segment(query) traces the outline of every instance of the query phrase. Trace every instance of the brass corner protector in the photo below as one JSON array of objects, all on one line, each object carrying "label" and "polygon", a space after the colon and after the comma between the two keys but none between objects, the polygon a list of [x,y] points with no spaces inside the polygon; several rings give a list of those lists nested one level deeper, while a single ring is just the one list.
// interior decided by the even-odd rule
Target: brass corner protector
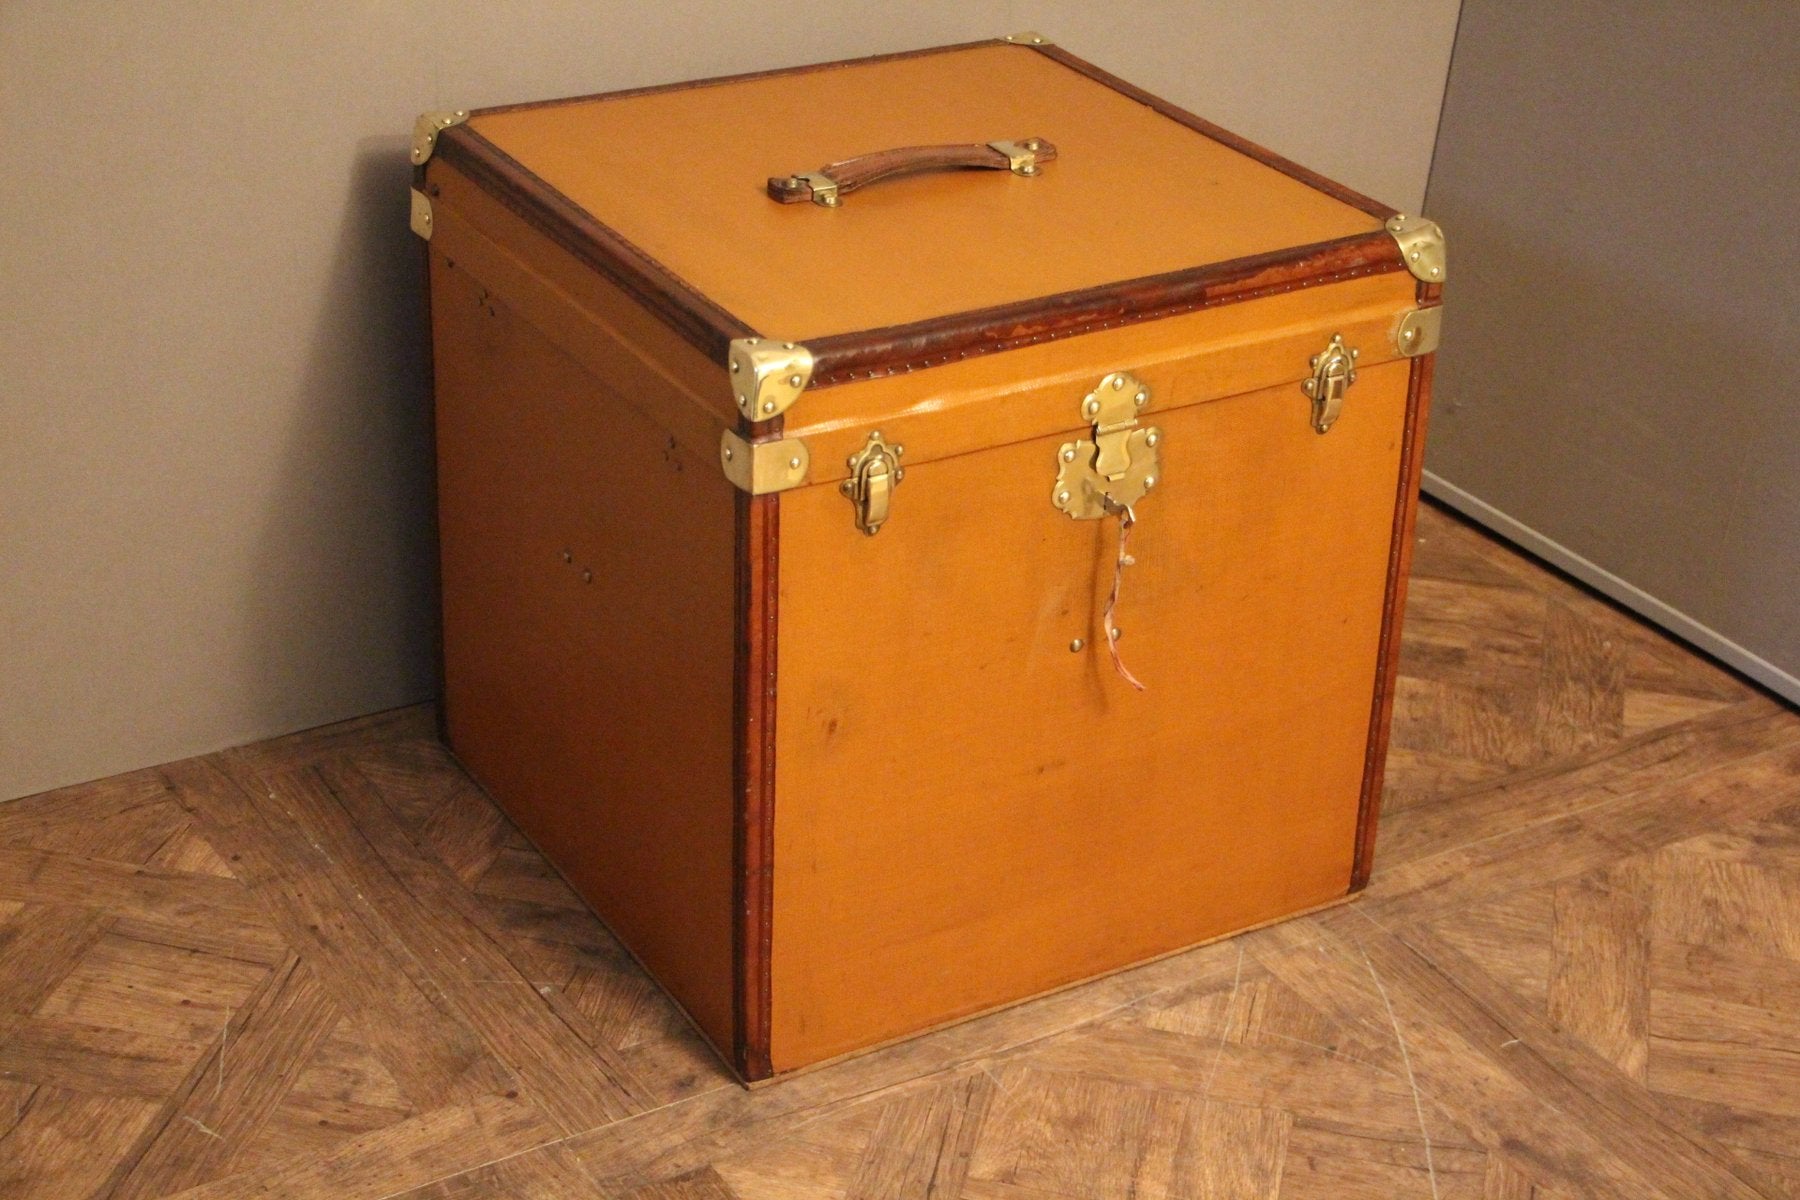
[{"label": "brass corner protector", "polygon": [[1397,351],[1404,357],[1417,357],[1432,353],[1438,348],[1441,336],[1443,305],[1434,306],[1409,310],[1401,315],[1394,331],[1394,341]]},{"label": "brass corner protector", "polygon": [[1034,31],[1026,31],[1007,35],[1002,39],[1009,43],[1027,45],[1047,45],[1052,44],[1049,39]]},{"label": "brass corner protector", "polygon": [[421,238],[430,241],[433,230],[433,217],[430,199],[420,190],[414,187],[411,191],[410,224],[411,230]]},{"label": "brass corner protector", "polygon": [[733,430],[727,429],[722,433],[720,447],[721,467],[726,478],[739,489],[754,495],[759,495],[791,489],[804,482],[809,469],[810,455],[805,443],[798,439],[781,439],[751,443]]},{"label": "brass corner protector", "polygon": [[433,111],[420,114],[415,121],[411,153],[411,163],[416,166],[422,166],[430,159],[434,151],[438,134],[443,130],[466,121],[469,115],[467,110]]},{"label": "brass corner protector", "polygon": [[1434,222],[1422,217],[1400,214],[1389,219],[1385,224],[1386,231],[1396,240],[1407,268],[1416,278],[1428,283],[1443,283],[1446,275],[1446,255],[1444,235],[1440,227]]},{"label": "brass corner protector", "polygon": [[728,359],[733,394],[740,412],[750,421],[767,420],[786,412],[811,380],[814,364],[812,352],[802,345],[770,338],[751,337],[731,340]]}]

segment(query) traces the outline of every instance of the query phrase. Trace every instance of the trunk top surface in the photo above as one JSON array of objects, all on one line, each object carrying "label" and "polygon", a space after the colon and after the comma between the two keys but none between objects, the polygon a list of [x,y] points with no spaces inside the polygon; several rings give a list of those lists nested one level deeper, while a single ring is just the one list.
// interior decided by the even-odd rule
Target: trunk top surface
[{"label": "trunk top surface", "polygon": [[[1088,69],[1054,49],[988,44],[662,89],[479,112],[443,137],[454,157],[492,163],[490,190],[516,190],[569,226],[564,239],[599,241],[662,295],[664,316],[694,340],[715,350],[723,338],[755,334],[813,342],[899,332],[1002,309],[1010,333],[1031,328],[1033,311],[1067,310],[1072,295],[1233,262],[1252,266],[1304,258],[1297,248],[1379,237],[1386,210]],[[777,202],[764,191],[767,180],[896,146],[1048,139],[1058,152],[1030,178],[999,170],[954,170],[890,178],[844,197],[838,207]],[[1114,324],[1135,302],[1123,293],[1109,314]],[[1399,269],[1393,253],[1369,270]]]}]

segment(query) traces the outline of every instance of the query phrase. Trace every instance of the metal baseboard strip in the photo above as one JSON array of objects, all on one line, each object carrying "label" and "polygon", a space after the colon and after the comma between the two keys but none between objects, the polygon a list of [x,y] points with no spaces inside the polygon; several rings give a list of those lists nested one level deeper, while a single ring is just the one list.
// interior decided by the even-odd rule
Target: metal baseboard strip
[{"label": "metal baseboard strip", "polygon": [[1428,495],[1551,564],[1789,701],[1800,705],[1800,677],[1781,668],[1488,503],[1427,470],[1423,474],[1423,489]]}]

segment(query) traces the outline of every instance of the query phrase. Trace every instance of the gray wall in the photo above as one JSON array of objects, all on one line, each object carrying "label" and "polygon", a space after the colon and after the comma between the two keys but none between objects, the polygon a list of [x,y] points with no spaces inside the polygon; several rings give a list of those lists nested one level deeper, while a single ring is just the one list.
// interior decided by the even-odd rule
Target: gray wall
[{"label": "gray wall", "polygon": [[1445,332],[1427,460],[1428,489],[1791,697],[1800,701],[1800,131],[1800,4],[1643,3],[1634,5],[1466,0],[1426,205],[1446,228],[1451,252]]},{"label": "gray wall", "polygon": [[[0,342],[0,797],[22,794],[429,697],[432,691],[433,586],[416,248],[406,229],[406,140],[415,113],[654,83],[1039,29],[1080,54],[1393,204],[1415,208],[1423,190],[1457,0],[1283,0],[1277,3],[1009,3],[786,0],[771,4],[451,0],[422,3],[3,0],[0,12],[0,293],[7,298]],[[1341,29],[1390,30],[1339,53]]]}]

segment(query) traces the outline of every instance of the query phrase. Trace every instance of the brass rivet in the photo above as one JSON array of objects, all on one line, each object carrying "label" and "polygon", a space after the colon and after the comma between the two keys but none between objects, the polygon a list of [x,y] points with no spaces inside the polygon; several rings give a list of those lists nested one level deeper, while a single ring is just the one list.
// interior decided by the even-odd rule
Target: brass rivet
[{"label": "brass rivet", "polygon": [[904,446],[900,444],[896,444],[890,448],[894,456],[897,457],[903,456],[904,452]]},{"label": "brass rivet", "polygon": [[1140,389],[1134,396],[1135,401],[1140,405],[1147,402],[1148,396],[1147,391]]},{"label": "brass rivet", "polygon": [[784,349],[790,350],[794,350],[796,347],[795,343],[789,342],[785,342],[783,345]]},{"label": "brass rivet", "polygon": [[1115,390],[1122,390],[1125,382],[1121,376],[1115,375],[1112,379],[1112,388]]},{"label": "brass rivet", "polygon": [[741,363],[734,359],[730,363],[730,369],[731,373],[736,374],[741,372]]},{"label": "brass rivet", "polygon": [[766,413],[773,413],[775,408],[775,404],[773,400],[763,402],[762,411]]},{"label": "brass rivet", "polygon": [[592,583],[593,575],[591,569],[584,569],[581,576],[583,583]]},{"label": "brass rivet", "polygon": [[1021,166],[1019,173],[1024,176],[1033,176],[1038,173],[1038,168],[1034,165],[1028,165]]},{"label": "brass rivet", "polygon": [[1403,335],[1404,339],[1410,341],[1414,339],[1417,334],[1417,330],[1413,328],[1408,328]]},{"label": "brass rivet", "polygon": [[903,468],[896,467],[894,473],[894,480],[897,485],[904,480],[905,472]]},{"label": "brass rivet", "polygon": [[1158,431],[1153,429],[1149,431],[1146,437],[1146,444],[1153,447],[1158,444],[1160,439]]},{"label": "brass rivet", "polygon": [[1070,491],[1064,490],[1058,493],[1057,498],[1059,504],[1067,504],[1071,498]]},{"label": "brass rivet", "polygon": [[802,377],[798,374],[789,375],[788,381],[789,387],[799,388],[802,384]]},{"label": "brass rivet", "polygon": [[1416,249],[1411,252],[1409,257],[1411,261],[1418,261],[1420,257],[1420,252]]},{"label": "brass rivet", "polygon": [[801,462],[797,456],[789,459],[789,468],[796,471],[800,468]]},{"label": "brass rivet", "polygon": [[1072,653],[1078,653],[1085,647],[1085,641],[1081,638],[1075,638],[1069,643],[1069,648]]},{"label": "brass rivet", "polygon": [[731,461],[734,455],[734,451],[729,445],[723,448],[723,456],[726,461]]},{"label": "brass rivet", "polygon": [[1122,628],[1114,627],[1108,631],[1111,639],[1116,640],[1120,639],[1122,636]]},{"label": "brass rivet", "polygon": [[1156,483],[1156,478],[1153,476],[1147,476],[1145,479],[1144,484],[1146,491],[1154,487]]},{"label": "brass rivet", "polygon": [[1084,406],[1084,414],[1091,417],[1098,414],[1100,406],[1097,400],[1090,398]]},{"label": "brass rivet", "polygon": [[1360,357],[1360,349],[1354,348],[1350,351],[1352,359],[1356,359]]},{"label": "brass rivet", "polygon": [[565,563],[572,563],[572,552],[566,549],[562,553],[562,561]]},{"label": "brass rivet", "polygon": [[1065,462],[1070,462],[1074,461],[1076,454],[1075,450],[1071,447],[1065,447],[1061,453],[1061,459]]},{"label": "brass rivet", "polygon": [[1439,268],[1433,267],[1430,271],[1430,275],[1434,278],[1438,277],[1441,273]]},{"label": "brass rivet", "polygon": [[750,402],[749,395],[740,392],[738,399],[740,406],[748,406]]}]

